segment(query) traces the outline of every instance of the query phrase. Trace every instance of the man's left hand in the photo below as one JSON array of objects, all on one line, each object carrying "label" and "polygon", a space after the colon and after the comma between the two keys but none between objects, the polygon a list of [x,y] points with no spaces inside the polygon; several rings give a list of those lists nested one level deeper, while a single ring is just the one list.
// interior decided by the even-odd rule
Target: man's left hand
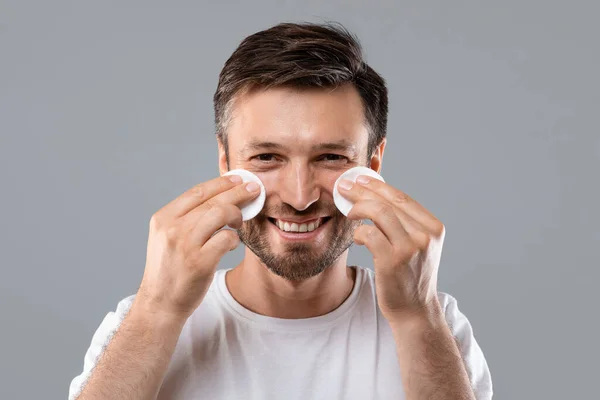
[{"label": "man's left hand", "polygon": [[416,318],[429,317],[440,314],[440,307],[437,295],[437,276],[445,233],[445,226],[421,205],[399,190],[379,180],[366,176],[360,176],[355,184],[346,180],[352,186],[348,189],[339,184],[339,192],[354,204],[347,218],[354,220],[370,219],[375,225],[363,224],[356,229],[354,236],[355,243],[366,246],[373,256],[378,304],[383,315],[391,324]]}]

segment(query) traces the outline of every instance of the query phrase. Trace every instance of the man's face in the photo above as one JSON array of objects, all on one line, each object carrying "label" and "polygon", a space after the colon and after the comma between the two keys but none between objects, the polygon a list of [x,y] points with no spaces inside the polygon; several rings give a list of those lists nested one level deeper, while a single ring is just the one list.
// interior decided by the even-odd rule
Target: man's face
[{"label": "man's face", "polygon": [[[275,274],[292,281],[304,280],[319,274],[330,265],[351,245],[354,230],[361,222],[347,220],[335,207],[332,195],[334,182],[345,170],[358,165],[369,165],[367,158],[368,133],[364,122],[364,113],[360,97],[353,86],[349,85],[334,90],[320,89],[300,90],[289,88],[279,88],[253,92],[238,99],[234,108],[232,121],[227,129],[230,169],[243,168],[256,174],[264,183],[266,190],[266,203],[260,214],[251,220],[244,222],[239,234],[242,242]],[[222,173],[227,170],[224,149],[220,146],[219,162]]]}]

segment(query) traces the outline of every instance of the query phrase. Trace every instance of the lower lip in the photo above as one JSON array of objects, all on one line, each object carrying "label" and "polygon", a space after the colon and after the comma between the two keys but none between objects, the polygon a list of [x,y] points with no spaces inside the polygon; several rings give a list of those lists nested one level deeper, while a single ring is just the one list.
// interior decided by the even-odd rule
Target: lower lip
[{"label": "lower lip", "polygon": [[268,223],[276,230],[281,237],[287,240],[311,240],[315,238],[322,232],[322,227],[329,223],[329,219],[321,223],[318,228],[314,229],[313,231],[301,232],[285,232],[280,229],[273,223],[269,221]]}]

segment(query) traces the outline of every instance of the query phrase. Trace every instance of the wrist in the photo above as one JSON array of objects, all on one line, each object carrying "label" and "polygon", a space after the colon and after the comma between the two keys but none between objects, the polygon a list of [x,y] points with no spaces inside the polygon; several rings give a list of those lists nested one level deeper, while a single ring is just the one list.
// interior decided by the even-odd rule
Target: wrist
[{"label": "wrist", "polygon": [[447,326],[442,309],[437,299],[430,306],[414,310],[403,312],[398,312],[392,315],[387,318],[395,334],[411,334],[426,331],[437,330]]},{"label": "wrist", "polygon": [[166,311],[152,305],[144,300],[141,296],[136,296],[132,305],[130,312],[131,316],[137,321],[150,328],[153,328],[159,331],[180,331],[187,320],[187,316],[182,315]]}]

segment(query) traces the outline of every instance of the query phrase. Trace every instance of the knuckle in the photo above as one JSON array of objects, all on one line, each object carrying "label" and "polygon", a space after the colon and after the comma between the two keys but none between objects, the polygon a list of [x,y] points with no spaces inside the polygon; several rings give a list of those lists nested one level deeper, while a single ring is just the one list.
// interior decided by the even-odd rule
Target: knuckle
[{"label": "knuckle", "polygon": [[175,243],[178,239],[180,235],[179,234],[179,230],[177,226],[171,226],[165,229],[164,230],[164,236],[166,239],[168,243]]},{"label": "knuckle", "polygon": [[367,231],[367,236],[370,238],[374,238],[378,236],[378,232],[376,228],[370,225]]},{"label": "knuckle", "polygon": [[191,195],[196,196],[194,197],[202,198],[204,194],[204,190],[202,184],[192,187],[190,190]]},{"label": "knuckle", "polygon": [[160,213],[156,213],[151,217],[149,225],[151,233],[152,232],[158,232],[158,233],[162,232],[164,233],[169,229],[170,223],[167,217],[164,216]]},{"label": "knuckle", "polygon": [[251,194],[246,188],[246,185],[240,185],[235,191],[236,200],[239,202],[240,201],[244,201],[248,199],[248,198],[252,196],[252,192]]},{"label": "knuckle", "polygon": [[420,233],[415,234],[415,241],[419,250],[424,250],[428,248],[429,248],[432,239],[431,236],[425,233],[420,232]]},{"label": "knuckle", "polygon": [[241,226],[243,222],[243,218],[242,214],[241,209],[235,206],[232,206],[231,209],[230,213],[228,215],[228,222],[236,226]]},{"label": "knuckle", "polygon": [[364,225],[360,227],[362,232],[363,237],[368,240],[373,238],[377,236],[377,231],[375,227],[370,225]]},{"label": "knuckle", "polygon": [[409,200],[407,195],[404,193],[396,193],[393,199],[393,203],[396,205],[401,205],[405,204]]},{"label": "knuckle", "polygon": [[237,242],[239,239],[239,237],[236,231],[231,230],[227,230],[227,232],[228,240],[233,243],[233,242]]},{"label": "knuckle", "polygon": [[236,204],[237,203],[244,201],[248,192],[249,191],[245,190],[244,185],[240,185],[240,187],[236,188],[233,191],[233,200]]},{"label": "knuckle", "polygon": [[224,217],[228,223],[231,222],[235,222],[238,220],[242,221],[242,216],[241,209],[234,205],[230,204],[224,206],[225,213]]},{"label": "knuckle", "polygon": [[210,198],[203,202],[203,205],[210,210],[211,210],[216,207],[218,203],[213,199],[215,198]]},{"label": "knuckle", "polygon": [[157,230],[161,227],[162,223],[161,218],[159,213],[156,213],[152,215],[150,219],[149,224],[151,230]]},{"label": "knuckle", "polygon": [[219,235],[217,239],[219,244],[219,247],[230,247],[228,248],[234,247],[239,239],[236,232],[230,229],[222,229],[224,230],[220,231],[218,235]]},{"label": "knuckle", "polygon": [[219,179],[218,182],[218,188],[219,192],[222,192],[230,188],[230,187],[232,183],[228,178],[229,177],[220,177],[223,179]]},{"label": "knuckle", "polygon": [[226,211],[223,206],[218,205],[214,205],[210,210],[211,215],[216,219],[221,220],[225,218],[226,216]]},{"label": "knuckle", "polygon": [[227,206],[229,205],[216,205],[212,207],[210,211],[213,217],[217,220],[221,222],[223,222],[227,221],[228,217],[230,214],[230,207]]},{"label": "knuckle", "polygon": [[391,219],[395,217],[395,213],[394,213],[392,208],[389,204],[385,203],[380,203],[382,204],[379,204],[377,209],[377,213],[380,214],[387,219]]}]

